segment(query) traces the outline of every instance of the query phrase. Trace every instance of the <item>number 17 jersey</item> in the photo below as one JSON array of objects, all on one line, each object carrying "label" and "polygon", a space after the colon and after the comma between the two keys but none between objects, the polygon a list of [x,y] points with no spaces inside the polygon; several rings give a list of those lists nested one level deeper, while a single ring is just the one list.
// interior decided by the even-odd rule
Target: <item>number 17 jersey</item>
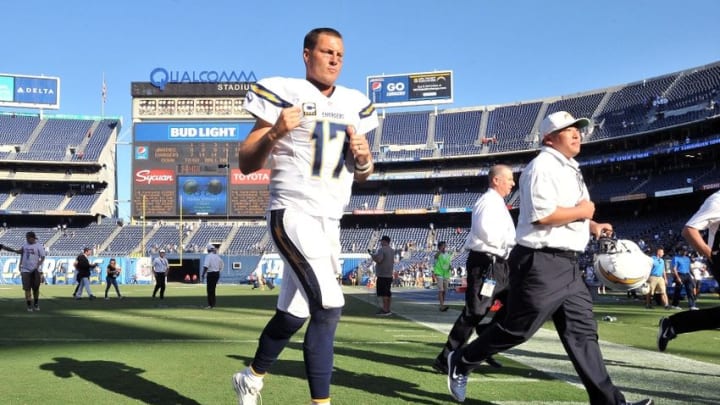
[{"label": "number 17 jersey", "polygon": [[341,218],[345,207],[349,201],[354,173],[354,160],[349,148],[346,127],[353,126],[358,134],[366,134],[378,126],[377,116],[370,100],[359,91],[337,86],[329,97],[324,95],[312,84],[304,79],[275,77],[265,79],[253,84],[245,99],[245,109],[256,117],[271,124],[275,123],[282,109],[294,106],[300,106],[303,114],[300,125],[278,140],[270,154],[270,210],[293,207],[298,208],[310,215],[333,218]]}]

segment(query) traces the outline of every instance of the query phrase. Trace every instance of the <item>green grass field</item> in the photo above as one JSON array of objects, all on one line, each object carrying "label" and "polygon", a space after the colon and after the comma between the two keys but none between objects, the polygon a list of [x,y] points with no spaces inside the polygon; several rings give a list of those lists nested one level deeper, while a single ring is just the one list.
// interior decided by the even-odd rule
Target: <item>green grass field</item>
[{"label": "green grass field", "polygon": [[[0,354],[3,376],[0,386],[0,403],[7,404],[229,404],[236,402],[230,383],[231,374],[244,367],[254,354],[258,336],[274,310],[277,291],[252,291],[249,286],[223,285],[218,286],[218,307],[211,310],[200,309],[205,305],[204,285],[169,284],[164,302],[150,299],[152,285],[120,286],[126,299],[103,300],[100,286],[92,287],[99,300],[71,299],[72,286],[42,286],[40,312],[27,313],[20,285],[0,285]],[[363,288],[351,289],[337,335],[332,395],[334,404],[451,404],[444,377],[433,372],[429,366],[445,340],[445,334],[399,316],[376,318],[374,306],[349,296],[353,293],[368,294]],[[506,358],[501,358],[505,367],[499,370],[484,368],[473,374],[466,404],[508,403],[585,403],[586,396],[583,390]],[[613,323],[599,322],[602,340],[654,350],[657,319],[667,312],[661,309],[648,310],[638,303],[612,300],[595,306],[598,319],[607,313],[619,319]],[[266,379],[263,394],[263,404],[309,404],[309,395],[303,372],[302,331],[296,335]],[[672,342],[668,352],[705,362],[720,364],[720,351],[715,330],[686,335]],[[703,297],[699,305],[718,305],[717,298]]]}]

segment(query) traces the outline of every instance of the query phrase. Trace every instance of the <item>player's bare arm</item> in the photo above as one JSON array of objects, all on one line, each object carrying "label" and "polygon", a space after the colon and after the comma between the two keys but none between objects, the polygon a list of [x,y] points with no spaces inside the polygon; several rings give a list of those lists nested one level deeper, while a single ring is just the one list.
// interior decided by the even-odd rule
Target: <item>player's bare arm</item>
[{"label": "player's bare arm", "polygon": [[348,126],[346,130],[350,147],[350,151],[354,159],[355,170],[354,173],[354,179],[359,182],[365,181],[372,173],[374,168],[369,144],[365,134],[358,134],[356,130],[353,126]]},{"label": "player's bare arm", "polygon": [[4,245],[0,244],[0,250],[4,250],[12,252],[19,254],[22,254],[22,249],[15,249],[11,247]]},{"label": "player's bare arm", "polygon": [[264,166],[271,151],[277,141],[288,134],[292,130],[300,125],[300,121],[302,117],[301,107],[297,106],[293,106],[282,110],[274,125],[258,118],[252,130],[244,142],[240,145],[239,152],[239,168],[243,174],[248,174],[256,171],[260,169]]},{"label": "player's bare arm", "polygon": [[699,230],[688,226],[685,226],[682,231],[682,235],[694,249],[705,257],[711,260],[711,248],[707,244],[701,235]]}]

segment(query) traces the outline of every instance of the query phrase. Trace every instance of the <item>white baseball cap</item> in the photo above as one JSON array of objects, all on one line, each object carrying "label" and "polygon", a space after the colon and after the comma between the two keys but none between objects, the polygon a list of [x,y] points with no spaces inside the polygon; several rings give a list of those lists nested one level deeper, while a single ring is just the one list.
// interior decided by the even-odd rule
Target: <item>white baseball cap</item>
[{"label": "white baseball cap", "polygon": [[576,119],[569,113],[565,111],[558,111],[547,116],[542,122],[540,126],[540,139],[553,132],[573,126],[579,129],[581,129],[591,125],[591,120],[587,118],[580,118]]},{"label": "white baseball cap", "polygon": [[213,251],[217,249],[216,248],[213,244],[208,244],[206,248],[208,252],[209,251]]},{"label": "white baseball cap", "polygon": [[160,248],[159,253],[165,253],[166,252],[165,249],[161,249]]}]

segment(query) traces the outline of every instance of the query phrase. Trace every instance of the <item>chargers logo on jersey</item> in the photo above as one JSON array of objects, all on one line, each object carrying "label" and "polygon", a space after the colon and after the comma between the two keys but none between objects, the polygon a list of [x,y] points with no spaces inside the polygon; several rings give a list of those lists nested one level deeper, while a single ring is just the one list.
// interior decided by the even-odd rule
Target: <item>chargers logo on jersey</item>
[{"label": "chargers logo on jersey", "polygon": [[283,99],[279,96],[258,83],[253,83],[251,86],[251,92],[255,93],[259,97],[266,100],[272,104],[278,107],[283,108],[287,108],[293,105],[287,101]]},{"label": "chargers logo on jersey", "polygon": [[374,104],[370,103],[360,111],[359,115],[361,119],[369,117],[374,113],[375,109]]}]

